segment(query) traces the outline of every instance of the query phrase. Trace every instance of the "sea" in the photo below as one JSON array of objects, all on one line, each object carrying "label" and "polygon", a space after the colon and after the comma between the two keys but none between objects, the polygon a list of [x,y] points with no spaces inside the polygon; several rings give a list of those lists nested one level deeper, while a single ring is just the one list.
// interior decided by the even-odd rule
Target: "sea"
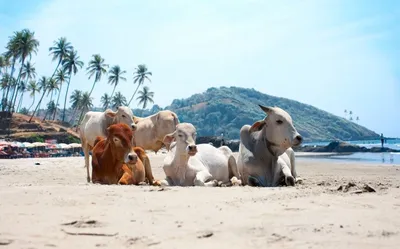
[{"label": "sea", "polygon": [[[400,152],[382,152],[377,153],[361,152],[354,153],[328,153],[312,154],[308,155],[305,153],[298,157],[303,158],[319,160],[340,161],[353,162],[360,162],[368,164],[375,164],[377,163],[385,165],[393,165],[400,166]],[[361,146],[368,148],[377,147],[381,147],[381,140],[359,140],[357,141],[345,141],[345,142],[356,145]],[[400,139],[391,139],[384,142],[384,147],[390,148],[396,150],[400,150]],[[307,145],[310,146],[325,146],[329,144],[329,142],[318,142],[314,143],[304,143],[303,146]]]}]

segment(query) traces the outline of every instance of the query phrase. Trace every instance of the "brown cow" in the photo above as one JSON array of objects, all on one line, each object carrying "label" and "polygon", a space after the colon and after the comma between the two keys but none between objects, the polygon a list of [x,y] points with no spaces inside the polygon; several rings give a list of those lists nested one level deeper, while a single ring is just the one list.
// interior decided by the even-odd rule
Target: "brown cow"
[{"label": "brown cow", "polygon": [[109,184],[139,184],[144,182],[146,176],[149,183],[155,185],[159,185],[159,181],[154,181],[149,160],[147,156],[141,148],[132,147],[131,144],[133,134],[132,130],[128,125],[121,123],[110,126],[107,130],[107,138],[101,137],[97,137],[95,141],[92,156],[92,183]]}]

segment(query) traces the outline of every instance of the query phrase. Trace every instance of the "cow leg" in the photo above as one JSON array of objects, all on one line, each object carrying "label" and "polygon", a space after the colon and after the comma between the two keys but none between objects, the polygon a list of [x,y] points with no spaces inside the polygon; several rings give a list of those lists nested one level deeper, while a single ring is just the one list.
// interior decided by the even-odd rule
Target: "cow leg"
[{"label": "cow leg", "polygon": [[228,170],[229,174],[230,184],[234,186],[238,186],[242,185],[242,183],[240,179],[240,175],[239,173],[237,164],[235,159],[234,156],[230,155],[228,161]]},{"label": "cow leg", "polygon": [[82,148],[84,153],[85,163],[85,165],[87,173],[87,182],[90,183],[90,179],[89,164],[89,147],[87,143],[85,143],[87,142],[83,143],[83,148]]},{"label": "cow leg", "polygon": [[207,182],[206,181],[212,178],[212,176],[208,171],[204,170],[199,172],[198,172],[194,180],[194,186],[200,186],[213,187],[218,186],[218,181],[214,180]]},{"label": "cow leg", "polygon": [[167,176],[165,179],[160,181],[160,186],[173,186],[174,184],[171,178]]},{"label": "cow leg", "polygon": [[286,163],[284,163],[281,165],[281,169],[283,174],[285,178],[285,182],[287,186],[294,186],[295,184],[295,178],[293,177],[290,169]]},{"label": "cow leg", "polygon": [[133,184],[133,181],[132,176],[125,172],[122,176],[118,182],[118,184],[123,185],[128,185]]}]

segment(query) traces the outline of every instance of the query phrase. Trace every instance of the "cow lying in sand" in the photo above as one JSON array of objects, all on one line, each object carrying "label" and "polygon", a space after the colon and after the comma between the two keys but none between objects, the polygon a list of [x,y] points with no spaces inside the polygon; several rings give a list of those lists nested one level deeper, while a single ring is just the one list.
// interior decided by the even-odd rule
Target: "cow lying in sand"
[{"label": "cow lying in sand", "polygon": [[278,186],[284,177],[284,182],[289,186],[294,186],[296,181],[297,176],[295,166],[295,158],[294,153],[291,147],[301,145],[302,138],[293,125],[291,117],[287,112],[277,107],[265,107],[260,105],[260,107],[267,115],[266,119],[255,122],[252,126],[248,125],[244,125],[240,131],[240,142],[239,153],[237,161],[238,166],[242,179],[244,185],[269,187]]},{"label": "cow lying in sand", "polygon": [[128,125],[134,130],[137,128],[133,121],[133,114],[130,108],[125,106],[120,106],[115,113],[109,109],[103,112],[93,112],[91,111],[86,113],[79,127],[79,133],[83,152],[84,152],[85,161],[85,165],[87,172],[87,181],[90,182],[89,165],[89,151],[93,149],[96,136],[105,137],[107,128],[112,124],[123,123]]},{"label": "cow lying in sand", "polygon": [[131,147],[131,143],[133,134],[131,129],[128,125],[121,123],[110,126],[107,130],[107,138],[101,137],[97,137],[94,143],[92,162],[92,183],[109,184],[134,184],[136,185],[145,183],[145,177],[150,184],[159,185],[159,182],[155,182],[152,174],[149,160],[143,149]]},{"label": "cow lying in sand", "polygon": [[196,133],[196,129],[191,123],[181,123],[176,126],[176,131],[165,136],[164,141],[169,151],[166,156],[163,168],[166,175],[166,179],[161,181],[161,185],[192,186],[204,186],[231,185],[240,185],[240,178],[235,160],[230,149],[225,146],[218,148],[208,144],[195,145]]},{"label": "cow lying in sand", "polygon": [[136,125],[135,139],[133,140],[137,143],[133,146],[138,146],[146,150],[152,150],[156,152],[164,146],[163,141],[165,135],[169,134],[175,131],[175,127],[179,122],[177,115],[173,112],[168,110],[163,110],[153,115],[143,118],[134,116],[134,121]]}]

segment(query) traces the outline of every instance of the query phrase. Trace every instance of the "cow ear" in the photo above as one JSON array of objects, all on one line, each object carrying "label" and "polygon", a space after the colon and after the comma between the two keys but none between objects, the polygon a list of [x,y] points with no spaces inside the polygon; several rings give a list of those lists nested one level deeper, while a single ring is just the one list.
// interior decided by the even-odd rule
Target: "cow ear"
[{"label": "cow ear", "polygon": [[116,112],[112,111],[111,109],[107,109],[105,112],[105,115],[111,118],[114,118],[116,116]]},{"label": "cow ear", "polygon": [[261,121],[257,121],[250,127],[249,131],[250,133],[261,130],[265,124],[265,121],[263,120],[259,120]]},{"label": "cow ear", "polygon": [[168,134],[164,136],[163,142],[167,149],[168,152],[170,149],[170,145],[173,141],[175,138],[175,132]]},{"label": "cow ear", "polygon": [[273,112],[273,107],[259,105],[259,107],[267,114],[271,114],[269,113]]}]

